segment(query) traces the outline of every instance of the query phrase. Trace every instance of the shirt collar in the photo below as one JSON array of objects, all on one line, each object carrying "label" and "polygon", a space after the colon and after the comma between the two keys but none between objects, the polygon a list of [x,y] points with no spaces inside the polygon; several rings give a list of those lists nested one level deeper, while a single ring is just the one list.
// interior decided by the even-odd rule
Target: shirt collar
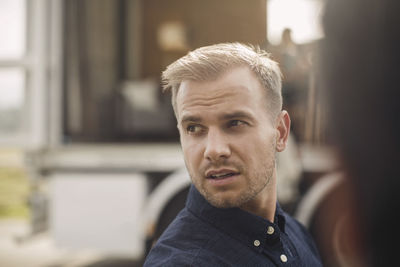
[{"label": "shirt collar", "polygon": [[[197,189],[192,185],[190,189],[186,205],[187,209],[202,220],[207,222],[220,230],[237,239],[253,247],[254,240],[258,240],[262,243],[268,243],[273,244],[280,239],[280,233],[285,231],[285,215],[278,203],[273,223],[259,216],[250,213],[238,208],[228,208],[224,209],[215,207],[208,203],[203,196],[199,193]],[[267,231],[270,226],[274,229],[274,234],[268,234]]]}]

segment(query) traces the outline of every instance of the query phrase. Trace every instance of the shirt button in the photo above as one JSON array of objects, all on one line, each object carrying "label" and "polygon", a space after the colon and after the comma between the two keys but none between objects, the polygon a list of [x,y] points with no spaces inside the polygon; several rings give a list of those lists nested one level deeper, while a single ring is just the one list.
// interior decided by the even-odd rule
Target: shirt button
[{"label": "shirt button", "polygon": [[283,254],[280,256],[281,261],[285,263],[286,261],[287,263],[287,256]]},{"label": "shirt button", "polygon": [[267,230],[267,234],[272,235],[274,232],[275,231],[273,227],[272,226],[268,226]]},{"label": "shirt button", "polygon": [[258,240],[254,240],[254,244],[253,242],[254,246],[258,247],[259,245],[260,247],[260,241]]}]

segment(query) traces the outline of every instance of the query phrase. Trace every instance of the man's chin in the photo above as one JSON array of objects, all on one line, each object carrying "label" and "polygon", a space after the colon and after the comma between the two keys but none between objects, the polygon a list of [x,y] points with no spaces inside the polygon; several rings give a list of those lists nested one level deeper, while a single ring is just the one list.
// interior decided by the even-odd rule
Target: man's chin
[{"label": "man's chin", "polygon": [[213,206],[217,208],[226,209],[231,208],[235,208],[240,206],[236,203],[231,201],[221,200],[208,200],[209,203]]},{"label": "man's chin", "polygon": [[228,188],[217,190],[213,188],[207,188],[205,184],[199,186],[195,184],[196,187],[203,197],[213,206],[217,208],[235,208],[241,206],[248,201],[248,197],[245,192],[244,192],[238,188]]},{"label": "man's chin", "polygon": [[226,193],[209,194],[205,193],[207,194],[203,195],[209,203],[213,206],[217,208],[235,208],[240,206],[244,204],[243,202],[246,202],[239,196],[233,196]]}]

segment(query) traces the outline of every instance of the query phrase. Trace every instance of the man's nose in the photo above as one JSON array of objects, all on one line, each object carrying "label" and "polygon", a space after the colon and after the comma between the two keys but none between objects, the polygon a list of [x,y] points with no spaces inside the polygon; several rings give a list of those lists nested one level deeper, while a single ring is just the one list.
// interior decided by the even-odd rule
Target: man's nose
[{"label": "man's nose", "polygon": [[208,160],[213,162],[218,161],[229,158],[231,154],[229,143],[226,136],[220,131],[215,129],[209,129],[207,136],[206,143],[206,147],[204,153],[204,157]]}]

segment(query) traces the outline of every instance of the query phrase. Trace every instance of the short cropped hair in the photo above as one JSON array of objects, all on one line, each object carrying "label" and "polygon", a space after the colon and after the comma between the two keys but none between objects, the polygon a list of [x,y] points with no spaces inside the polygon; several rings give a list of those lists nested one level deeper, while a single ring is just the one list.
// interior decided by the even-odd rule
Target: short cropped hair
[{"label": "short cropped hair", "polygon": [[278,115],[282,108],[282,100],[281,83],[282,75],[277,62],[272,60],[269,53],[256,47],[239,43],[223,43],[202,47],[190,52],[186,55],[169,65],[162,74],[163,91],[172,91],[172,104],[177,117],[176,99],[179,88],[182,82],[186,80],[195,81],[211,81],[215,80],[227,71],[235,67],[247,66],[255,73],[266,92],[267,104],[267,110],[274,118]]}]

